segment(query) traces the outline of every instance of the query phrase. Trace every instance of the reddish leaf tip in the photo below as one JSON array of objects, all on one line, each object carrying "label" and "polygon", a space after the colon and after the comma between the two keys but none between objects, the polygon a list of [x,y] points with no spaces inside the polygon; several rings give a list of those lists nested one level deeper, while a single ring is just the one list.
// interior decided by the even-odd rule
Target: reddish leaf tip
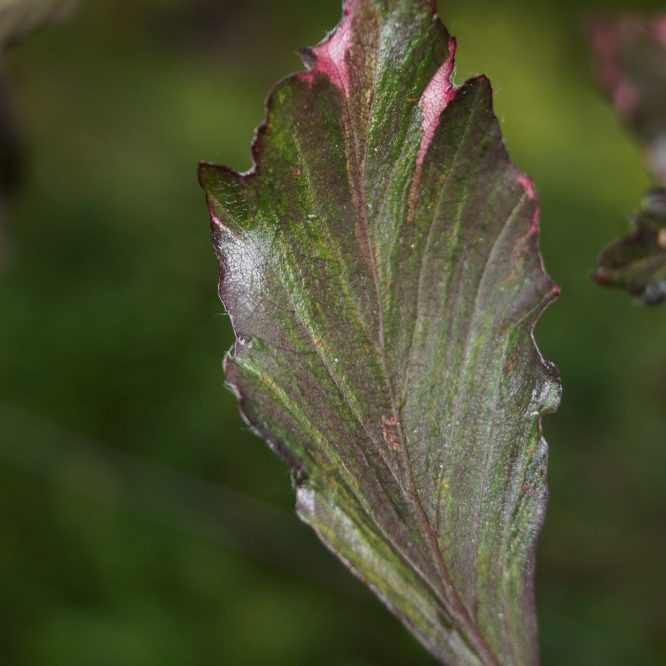
[{"label": "reddish leaf tip", "polygon": [[538,200],[536,192],[536,188],[533,179],[525,174],[521,173],[517,176],[516,180],[524,189],[529,199],[536,202]]},{"label": "reddish leaf tip", "polygon": [[318,73],[322,73],[326,75],[334,86],[347,98],[350,78],[345,56],[351,43],[352,35],[352,22],[360,0],[345,0],[343,18],[336,28],[316,47],[302,51],[301,56],[308,71],[299,75],[301,79],[311,82]]},{"label": "reddish leaf tip", "polygon": [[457,89],[451,81],[455,65],[455,59],[457,43],[455,37],[449,37],[448,45],[449,47],[447,59],[439,68],[428,84],[423,93],[419,105],[423,115],[423,136],[417,156],[417,165],[420,166],[423,162],[429,146],[433,138],[438,125],[441,114],[455,97]]},{"label": "reddish leaf tip", "polygon": [[523,173],[519,173],[516,178],[516,182],[520,184],[524,189],[528,199],[536,204],[533,215],[531,224],[529,230],[529,234],[535,234],[539,231],[540,208],[535,184],[532,178]]}]

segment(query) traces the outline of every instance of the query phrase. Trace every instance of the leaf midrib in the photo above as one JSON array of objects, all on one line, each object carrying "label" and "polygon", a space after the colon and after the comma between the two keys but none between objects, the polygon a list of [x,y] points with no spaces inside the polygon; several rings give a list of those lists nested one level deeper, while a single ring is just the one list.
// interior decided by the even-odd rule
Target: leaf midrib
[{"label": "leaf midrib", "polygon": [[[434,530],[428,518],[417,490],[413,472],[413,468],[407,447],[407,438],[396,400],[394,387],[389,373],[386,349],[384,315],[376,261],[369,238],[369,224],[367,206],[365,198],[366,184],[366,163],[368,151],[367,131],[361,164],[355,165],[361,181],[358,188],[360,199],[358,213],[362,223],[361,227],[364,232],[364,240],[368,248],[368,261],[372,279],[375,289],[378,327],[379,353],[385,384],[391,405],[392,415],[396,420],[401,456],[405,467],[408,497],[416,508],[416,516],[443,582],[454,608],[453,616],[467,632],[461,634],[469,642],[482,661],[490,666],[499,666],[499,662],[487,644],[479,628],[470,616],[454,584]],[[341,96],[349,118],[351,116],[347,96]],[[373,94],[368,115],[370,119],[375,98]],[[375,67],[372,89],[374,94],[376,71]],[[353,153],[356,158],[355,149]]]}]

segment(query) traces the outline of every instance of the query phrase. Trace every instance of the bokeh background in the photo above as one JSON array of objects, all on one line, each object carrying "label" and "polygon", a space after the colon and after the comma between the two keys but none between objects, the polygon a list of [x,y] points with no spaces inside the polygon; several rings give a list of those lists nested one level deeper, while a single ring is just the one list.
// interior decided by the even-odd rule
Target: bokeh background
[{"label": "bokeh background", "polygon": [[[42,30],[5,54],[2,74],[24,146],[22,185],[11,205],[0,278],[0,663],[4,666],[300,665],[361,666],[434,664],[428,655],[295,517],[288,471],[243,425],[223,381],[221,361],[233,335],[216,294],[216,266],[209,243],[208,218],[196,177],[197,160],[208,159],[247,169],[253,128],[262,120],[264,95],[275,80],[300,67],[295,51],[318,41],[340,18],[339,0],[87,0],[66,24]],[[625,232],[630,211],[637,207],[649,183],[640,152],[597,90],[582,25],[591,12],[659,10],[657,2],[447,0],[439,12],[459,40],[458,81],[473,73],[489,73],[496,92],[496,105],[514,161],[535,179],[543,205],[542,248],[548,270],[562,285],[562,298],[543,316],[536,333],[541,350],[561,369],[565,390],[561,410],[544,425],[550,445],[550,505],[539,548],[537,591],[544,666],[640,666],[666,663],[666,536],[666,307],[645,310],[620,293],[603,291],[586,278],[603,243]]]}]

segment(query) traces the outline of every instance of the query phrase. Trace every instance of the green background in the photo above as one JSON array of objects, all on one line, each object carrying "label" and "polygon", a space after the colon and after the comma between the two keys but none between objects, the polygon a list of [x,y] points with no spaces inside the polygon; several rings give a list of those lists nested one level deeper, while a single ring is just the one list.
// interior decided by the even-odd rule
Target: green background
[{"label": "green background", "polygon": [[[6,54],[3,67],[26,148],[24,183],[10,213],[8,254],[0,271],[0,663],[4,666],[320,665],[324,666],[423,665],[433,662],[399,624],[337,562],[294,516],[289,474],[282,464],[240,421],[233,396],[224,389],[221,361],[233,335],[216,294],[216,267],[209,241],[208,218],[195,173],[198,159],[214,160],[242,169],[250,167],[249,144],[271,83],[299,67],[297,48],[318,42],[340,17],[338,0],[88,0],[68,23],[41,31]],[[539,550],[536,584],[544,666],[632,666],[666,663],[665,539],[666,487],[666,308],[644,309],[621,294],[602,290],[586,278],[603,243],[624,232],[649,183],[640,152],[596,87],[582,25],[591,12],[623,10],[621,2],[508,2],[448,0],[439,11],[459,43],[457,80],[484,71],[494,83],[497,108],[514,161],[535,179],[542,202],[542,248],[548,270],[562,285],[562,297],[543,317],[536,331],[541,350],[561,369],[565,390],[561,410],[544,424],[550,447],[550,504]],[[657,3],[625,0],[624,9],[655,11]]]}]

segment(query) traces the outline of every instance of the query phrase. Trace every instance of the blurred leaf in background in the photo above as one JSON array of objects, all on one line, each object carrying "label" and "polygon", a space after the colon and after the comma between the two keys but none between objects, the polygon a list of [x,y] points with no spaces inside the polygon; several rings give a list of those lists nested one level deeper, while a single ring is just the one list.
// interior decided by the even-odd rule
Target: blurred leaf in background
[{"label": "blurred leaf in background", "polygon": [[612,19],[597,19],[593,24],[591,37],[600,80],[618,113],[642,144],[652,173],[661,186],[649,192],[639,213],[634,216],[630,233],[606,246],[600,254],[594,277],[601,285],[624,289],[640,302],[650,305],[661,303],[666,297],[666,90],[666,14],[644,16],[631,14]]},{"label": "blurred leaf in background", "polygon": [[[0,279],[0,539],[0,662],[9,666],[114,666],[188,664],[368,666],[433,663],[416,642],[324,551],[295,516],[288,472],[239,421],[233,396],[224,389],[221,360],[233,337],[216,294],[216,266],[209,240],[207,215],[196,179],[196,162],[204,158],[247,169],[253,128],[262,120],[264,95],[274,81],[301,66],[294,52],[317,41],[339,20],[339,1],[98,0],[82,4],[68,23],[40,31],[5,55],[15,109],[28,147],[26,182],[13,212],[13,254]],[[544,665],[642,666],[666,661],[666,610],[663,599],[666,442],[666,310],[644,310],[586,281],[586,272],[609,234],[625,231],[619,211],[631,211],[648,186],[638,150],[597,90],[581,22],[587,13],[623,9],[620,2],[449,1],[439,9],[460,47],[457,81],[483,71],[494,81],[496,106],[514,162],[536,180],[542,204],[542,248],[549,271],[563,287],[562,299],[545,314],[536,332],[540,348],[561,370],[565,391],[561,411],[545,420],[550,450],[550,502],[537,559],[537,598]],[[659,5],[651,0],[632,0],[632,11],[655,11]]]}]

